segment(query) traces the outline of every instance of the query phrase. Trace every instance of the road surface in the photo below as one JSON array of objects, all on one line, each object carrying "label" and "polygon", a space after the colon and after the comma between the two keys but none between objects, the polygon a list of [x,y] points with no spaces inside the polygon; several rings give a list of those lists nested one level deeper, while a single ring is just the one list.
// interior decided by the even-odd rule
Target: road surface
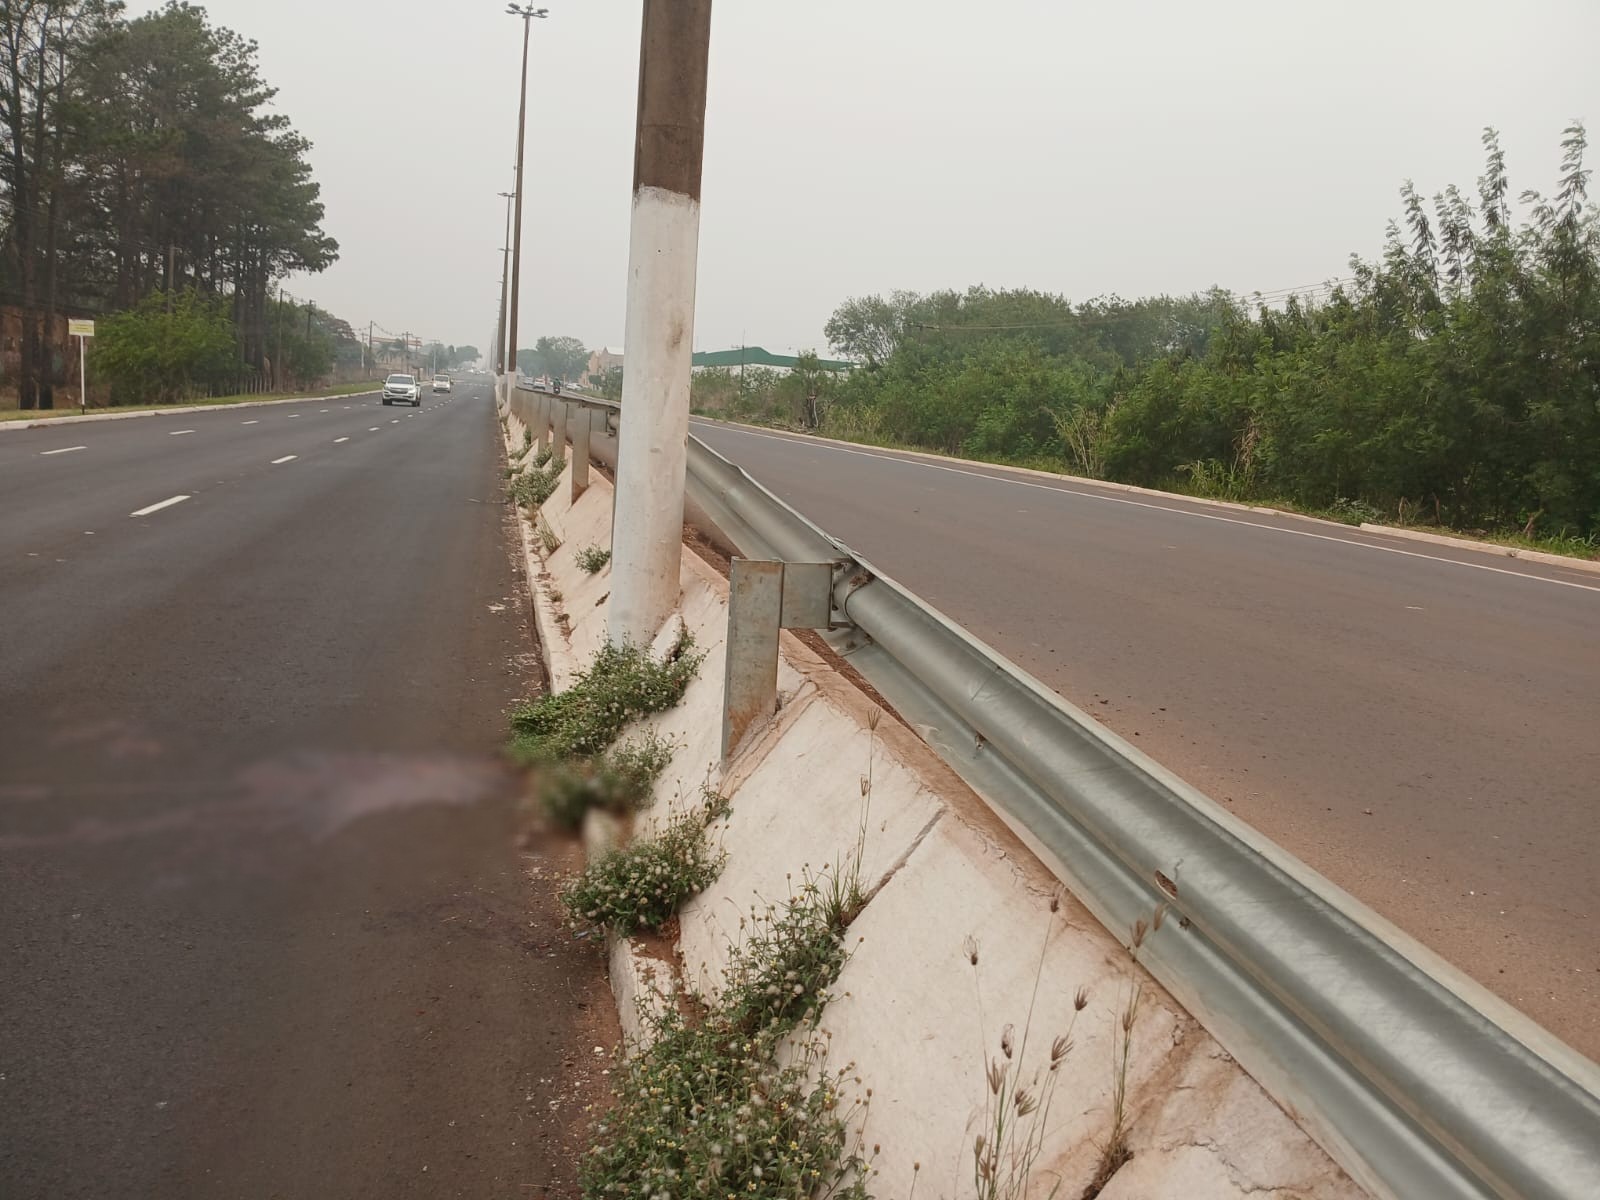
[{"label": "road surface", "polygon": [[1223,508],[951,460],[943,462],[696,420],[693,431],[868,560],[1589,1056],[1600,1059],[1600,873],[1600,573],[1541,566],[1294,518]]},{"label": "road surface", "polygon": [[0,1194],[8,1199],[571,1195],[524,1188],[572,1176],[572,1148],[556,1143],[550,1110],[569,1095],[571,1044],[594,1042],[584,1023],[607,1011],[602,969],[532,903],[516,831],[511,781],[496,760],[508,703],[536,682],[499,481],[498,433],[486,387],[391,410],[367,397],[0,432],[0,1094]]}]

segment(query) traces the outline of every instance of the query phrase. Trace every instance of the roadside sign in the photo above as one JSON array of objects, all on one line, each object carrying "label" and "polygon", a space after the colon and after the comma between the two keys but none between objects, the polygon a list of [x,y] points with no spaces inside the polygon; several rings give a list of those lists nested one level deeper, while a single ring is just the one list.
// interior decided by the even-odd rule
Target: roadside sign
[{"label": "roadside sign", "polygon": [[80,410],[86,414],[86,342],[95,335],[95,322],[91,319],[68,319],[68,335],[79,338],[80,364]]}]

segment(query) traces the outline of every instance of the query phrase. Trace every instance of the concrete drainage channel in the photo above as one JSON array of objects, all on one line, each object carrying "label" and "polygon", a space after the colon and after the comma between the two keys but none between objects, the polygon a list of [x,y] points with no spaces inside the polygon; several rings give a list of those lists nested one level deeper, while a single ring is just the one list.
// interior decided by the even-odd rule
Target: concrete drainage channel
[{"label": "concrete drainage channel", "polygon": [[[612,981],[630,1037],[643,1037],[639,1006],[672,989],[707,999],[717,996],[752,904],[771,904],[857,855],[865,902],[849,925],[850,952],[820,1022],[831,1058],[872,1094],[857,1118],[873,1196],[955,1197],[974,1194],[975,1143],[986,1127],[995,1068],[1036,1089],[1008,1092],[1017,1111],[1029,1110],[1046,1084],[1053,1090],[1048,1126],[1038,1130],[1029,1194],[1121,1198],[1184,1195],[1197,1200],[1274,1193],[1319,1199],[1367,1196],[1136,961],[1139,944],[1158,933],[1163,910],[1114,937],[1059,882],[1057,877],[924,743],[791,633],[781,634],[776,713],[723,763],[721,749],[729,586],[714,564],[687,552],[682,568],[682,622],[705,659],[681,704],[643,723],[674,746],[671,761],[637,821],[641,834],[659,827],[708,781],[728,802],[728,814],[712,828],[727,858],[716,881],[682,907],[674,945],[613,939]],[[533,524],[521,521],[544,653],[558,689],[591,661],[605,640],[610,570],[587,573],[576,561],[583,550],[609,547],[613,492],[598,474],[574,501],[569,466]],[[527,445],[519,412],[506,412],[508,451],[516,461]],[[1108,1163],[1111,1142],[1124,1152]]]}]

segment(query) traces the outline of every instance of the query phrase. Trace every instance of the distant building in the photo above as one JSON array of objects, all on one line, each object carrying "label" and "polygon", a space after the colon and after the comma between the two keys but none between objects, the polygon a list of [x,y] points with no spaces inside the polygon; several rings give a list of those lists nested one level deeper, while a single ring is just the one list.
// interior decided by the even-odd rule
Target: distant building
[{"label": "distant building", "polygon": [[[741,367],[759,367],[783,373],[793,370],[799,361],[798,356],[774,354],[759,346],[745,346],[726,350],[696,352],[692,357],[692,368],[696,370],[717,368],[724,369],[737,369]],[[852,369],[854,364],[846,361],[819,359],[818,364],[822,370],[842,372]]]},{"label": "distant building", "polygon": [[590,381],[589,376],[599,376],[603,378],[611,368],[623,368],[624,355],[621,349],[613,350],[605,346],[592,352],[589,357],[582,382],[586,386]]}]

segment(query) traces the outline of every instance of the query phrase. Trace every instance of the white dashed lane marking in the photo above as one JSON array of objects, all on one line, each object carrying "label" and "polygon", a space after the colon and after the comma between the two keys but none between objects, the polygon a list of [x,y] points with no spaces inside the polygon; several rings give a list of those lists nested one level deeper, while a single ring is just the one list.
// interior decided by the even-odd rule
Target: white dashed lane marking
[{"label": "white dashed lane marking", "polygon": [[252,419],[241,422],[242,425],[251,425],[259,423],[259,419]]},{"label": "white dashed lane marking", "polygon": [[42,456],[48,456],[68,453],[88,449],[83,445],[75,446],[40,452]]},{"label": "white dashed lane marking", "polygon": [[281,457],[277,459],[271,460],[271,465],[280,465],[294,460],[299,456],[291,454]]},{"label": "white dashed lane marking", "polygon": [[191,434],[196,431],[192,429],[186,429],[184,430],[170,431],[168,436],[179,436],[187,434]]},{"label": "white dashed lane marking", "polygon": [[371,432],[376,432],[380,431],[380,427],[370,427],[368,431]]},{"label": "white dashed lane marking", "polygon": [[343,443],[349,440],[349,436],[344,436],[335,439],[335,444]]},{"label": "white dashed lane marking", "polygon": [[130,517],[143,517],[185,501],[191,497],[186,494],[180,494],[140,509],[130,513]]}]

